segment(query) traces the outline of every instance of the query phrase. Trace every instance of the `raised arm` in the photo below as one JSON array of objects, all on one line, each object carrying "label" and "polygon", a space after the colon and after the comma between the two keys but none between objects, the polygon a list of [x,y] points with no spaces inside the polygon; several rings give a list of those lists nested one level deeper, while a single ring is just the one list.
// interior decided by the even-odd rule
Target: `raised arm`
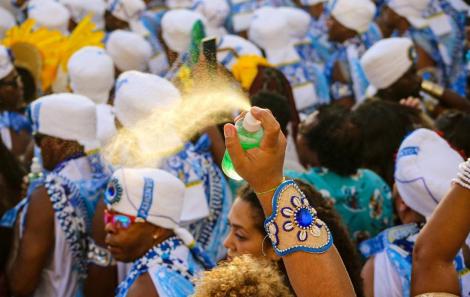
[{"label": "raised arm", "polygon": [[[266,216],[270,216],[272,212],[272,204],[274,189],[283,182],[283,163],[286,145],[286,140],[280,129],[280,126],[269,110],[252,107],[252,113],[261,122],[265,132],[260,148],[244,151],[241,147],[235,127],[228,123],[224,128],[226,146],[229,152],[237,172],[246,180],[257,193],[265,193],[258,195]],[[311,253],[300,251],[282,257],[292,286],[299,297],[310,296],[354,296],[354,290],[343,263],[334,245],[322,253]]]},{"label": "raised arm", "polygon": [[[468,188],[455,184],[447,196],[439,205],[428,222],[420,233],[415,246],[413,256],[412,291],[413,296],[430,292],[443,292],[460,295],[460,286],[457,273],[453,264],[453,260],[464,243],[470,231],[470,182]],[[470,169],[470,161],[467,161],[468,166]]]}]

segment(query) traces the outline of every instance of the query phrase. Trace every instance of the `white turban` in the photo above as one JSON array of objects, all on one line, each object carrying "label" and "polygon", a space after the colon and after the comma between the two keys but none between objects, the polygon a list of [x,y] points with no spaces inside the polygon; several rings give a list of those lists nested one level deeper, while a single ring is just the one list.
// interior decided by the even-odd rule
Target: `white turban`
[{"label": "white turban", "polygon": [[70,12],[65,6],[58,2],[51,0],[37,0],[31,1],[28,5],[28,14],[29,18],[36,20],[36,27],[45,27],[52,30],[57,30],[64,34],[68,34],[68,28],[70,17]]},{"label": "white turban", "polygon": [[10,74],[14,68],[14,66],[12,62],[11,57],[9,50],[5,47],[1,45],[0,46],[0,80],[4,78]]},{"label": "white turban", "polygon": [[118,169],[112,176],[105,194],[105,201],[109,209],[113,211],[137,217],[154,225],[169,229],[173,229],[177,228],[180,222],[184,203],[185,191],[185,186],[180,180],[165,171],[156,169]]},{"label": "white turban", "polygon": [[88,46],[81,49],[72,55],[68,62],[68,71],[73,92],[79,94],[86,96],[98,104],[102,104],[107,102],[109,98],[109,94],[114,84],[114,64],[112,59],[103,48]]},{"label": "white turban", "polygon": [[300,59],[300,57],[294,47],[294,42],[291,37],[291,34],[285,14],[278,10],[273,8],[263,8],[256,11],[248,32],[249,39],[265,51],[267,60],[274,65],[278,65],[286,63],[291,63]]},{"label": "white turban", "polygon": [[2,7],[0,7],[0,39],[3,39],[5,34],[8,30],[16,25],[16,21],[14,16],[7,10]]},{"label": "white turban", "polygon": [[413,42],[408,38],[388,38],[380,41],[375,44],[368,50],[366,52],[361,59],[361,64],[370,83],[374,88],[379,90],[387,88],[400,79],[410,68],[413,64]]},{"label": "white turban", "polygon": [[359,33],[363,33],[368,31],[370,25],[375,15],[376,11],[376,6],[372,1],[368,0],[336,0],[332,8],[331,15],[340,23],[344,26]]},{"label": "white turban", "polygon": [[186,52],[189,48],[191,40],[191,35],[192,29],[195,23],[199,20],[203,21],[203,17],[199,13],[184,9],[174,9],[176,10],[171,10],[164,14],[161,25],[162,27],[162,36],[165,43],[171,50],[175,52],[180,54]]},{"label": "white turban", "polygon": [[401,144],[396,160],[395,181],[398,190],[405,203],[415,211],[426,217],[430,217],[437,205],[445,196],[450,189],[452,180],[458,174],[458,167],[464,160],[449,144],[436,133],[430,130],[424,129],[418,129],[408,136]]},{"label": "white turban", "polygon": [[139,19],[142,12],[144,12],[146,8],[145,2],[141,0],[107,0],[107,8],[110,13],[115,17],[123,21],[130,22]]},{"label": "white turban", "polygon": [[147,70],[149,61],[152,55],[152,48],[148,41],[147,41],[140,35],[133,32],[121,30],[115,30],[110,35],[106,45],[106,50],[112,58],[117,68],[121,71],[135,70],[142,71]]},{"label": "white turban", "polygon": [[106,2],[103,0],[61,0],[61,3],[65,5],[68,8],[75,23],[78,23],[89,14],[93,15],[92,19],[93,23],[97,26],[98,29],[104,29],[104,15],[106,8]]},{"label": "white turban", "polygon": [[140,120],[146,118],[151,115],[154,110],[159,108],[162,109],[169,108],[177,104],[181,101],[181,96],[179,91],[170,81],[155,75],[134,71],[130,71],[121,74],[118,79],[116,85],[114,105],[116,117],[124,126],[128,128],[134,125]]},{"label": "white turban", "polygon": [[238,57],[245,56],[249,55],[262,56],[261,50],[255,45],[251,42],[237,35],[229,35],[231,34],[221,37],[218,45],[217,54],[217,58],[218,62],[222,64],[231,71],[233,66],[237,60]]},{"label": "white turban", "polygon": [[307,34],[310,27],[311,20],[311,16],[307,12],[302,9],[290,7],[282,7],[277,9],[284,14],[286,18],[288,23],[288,27],[291,33],[291,36],[298,39],[303,39]]},{"label": "white turban", "polygon": [[415,27],[420,28],[426,26],[427,24],[426,20],[424,20],[423,15],[425,11],[428,7],[430,3],[430,0],[390,0],[387,4],[391,9],[399,15],[405,18]]},{"label": "white turban", "polygon": [[42,97],[32,102],[30,106],[30,113],[33,124],[33,131],[46,135],[66,140],[76,141],[83,145],[88,145],[96,141],[97,118],[96,106],[91,100],[86,97],[80,95],[67,93],[62,93],[58,94],[54,94]]},{"label": "white turban", "polygon": [[207,36],[216,36],[218,37],[227,34],[227,32],[224,26],[226,20],[230,12],[230,8],[225,0],[197,0],[194,6],[194,10],[204,16],[205,20],[205,27]]},{"label": "white turban", "polygon": [[191,0],[165,0],[165,3],[168,8],[173,9],[190,9],[193,5],[193,1]]}]

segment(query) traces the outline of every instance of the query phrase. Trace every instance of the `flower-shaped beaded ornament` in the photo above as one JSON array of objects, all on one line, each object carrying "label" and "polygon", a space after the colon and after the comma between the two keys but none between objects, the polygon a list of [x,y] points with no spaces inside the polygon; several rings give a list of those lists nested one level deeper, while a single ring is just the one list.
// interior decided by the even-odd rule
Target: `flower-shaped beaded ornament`
[{"label": "flower-shaped beaded ornament", "polygon": [[326,251],[331,247],[333,240],[327,225],[318,218],[316,210],[310,206],[308,200],[298,187],[293,181],[285,181],[276,191],[273,198],[273,213],[265,222],[265,228],[272,242],[274,249],[278,255],[283,256],[298,251],[303,251],[313,253],[322,253]]}]

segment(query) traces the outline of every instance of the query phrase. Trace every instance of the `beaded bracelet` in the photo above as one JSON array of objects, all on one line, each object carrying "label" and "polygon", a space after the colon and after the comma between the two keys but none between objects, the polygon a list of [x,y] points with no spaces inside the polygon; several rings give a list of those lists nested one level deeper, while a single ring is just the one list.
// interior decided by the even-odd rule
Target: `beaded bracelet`
[{"label": "beaded bracelet", "polygon": [[326,224],[318,218],[316,210],[310,206],[308,200],[292,179],[284,182],[277,188],[273,198],[272,204],[273,214],[266,219],[264,226],[268,235],[271,240],[274,250],[278,256],[285,256],[295,252],[300,251],[311,253],[324,253],[332,246],[333,242],[332,236]]}]

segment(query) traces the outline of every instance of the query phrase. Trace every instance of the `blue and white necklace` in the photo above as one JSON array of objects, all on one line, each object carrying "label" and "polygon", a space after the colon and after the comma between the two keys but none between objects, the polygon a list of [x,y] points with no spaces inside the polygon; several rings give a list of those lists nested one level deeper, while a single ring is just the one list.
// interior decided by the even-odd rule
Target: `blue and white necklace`
[{"label": "blue and white necklace", "polygon": [[189,281],[194,277],[194,272],[187,267],[182,260],[175,257],[172,254],[179,245],[180,247],[183,243],[178,237],[174,236],[157,245],[151,249],[142,257],[133,263],[131,269],[126,278],[118,287],[116,291],[116,297],[124,297],[127,295],[128,291],[139,276],[146,273],[152,267],[156,265],[164,266],[171,270],[175,271]]}]

